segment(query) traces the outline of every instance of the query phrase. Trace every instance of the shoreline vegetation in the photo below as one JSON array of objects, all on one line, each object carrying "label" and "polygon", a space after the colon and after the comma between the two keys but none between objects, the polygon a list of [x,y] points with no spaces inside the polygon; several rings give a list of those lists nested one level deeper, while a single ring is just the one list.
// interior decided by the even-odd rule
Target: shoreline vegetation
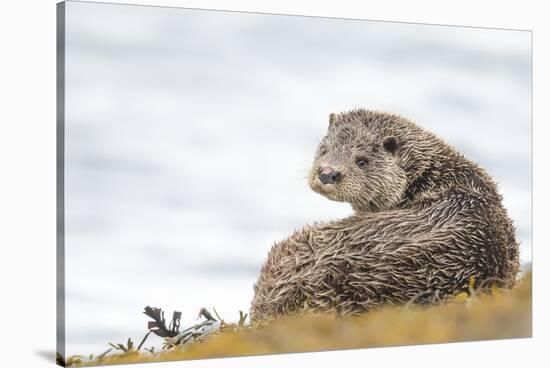
[{"label": "shoreline vegetation", "polygon": [[[240,312],[239,324],[225,323],[221,317],[203,308],[200,313],[204,321],[194,326],[176,332],[180,317],[175,313],[169,327],[165,325],[163,313],[160,309],[149,308],[148,316],[154,320],[148,323],[149,331],[138,345],[130,339],[124,344],[109,344],[111,348],[98,356],[71,356],[65,361],[58,355],[56,363],[70,367],[91,366],[229,357],[366,348],[520,338],[532,337],[532,311],[531,292],[532,278],[530,270],[524,274],[514,289],[501,289],[493,287],[484,293],[471,287],[469,292],[462,292],[449,299],[434,305],[424,306],[412,304],[404,306],[389,306],[357,316],[337,317],[333,315],[304,313],[286,317],[262,324],[246,324],[246,314]],[[145,348],[146,340],[150,333],[166,334],[163,350],[157,351],[152,348]]]}]

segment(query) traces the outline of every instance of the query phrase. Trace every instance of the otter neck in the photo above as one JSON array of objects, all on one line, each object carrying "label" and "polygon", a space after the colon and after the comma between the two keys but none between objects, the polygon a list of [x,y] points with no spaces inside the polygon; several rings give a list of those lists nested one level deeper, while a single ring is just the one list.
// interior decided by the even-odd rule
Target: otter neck
[{"label": "otter neck", "polygon": [[452,187],[457,184],[457,172],[465,168],[460,166],[464,166],[464,158],[461,158],[460,154],[451,148],[443,146],[441,149],[432,152],[428,155],[424,154],[419,157],[422,157],[421,162],[428,163],[423,166],[419,166],[416,171],[417,174],[412,177],[408,186],[400,202],[396,207],[400,208],[406,207],[422,197],[428,192],[435,192]]}]

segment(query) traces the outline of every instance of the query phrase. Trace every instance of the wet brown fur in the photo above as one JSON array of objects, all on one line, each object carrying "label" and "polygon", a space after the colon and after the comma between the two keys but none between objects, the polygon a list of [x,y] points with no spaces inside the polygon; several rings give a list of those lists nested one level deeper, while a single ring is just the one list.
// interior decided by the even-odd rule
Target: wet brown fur
[{"label": "wet brown fur", "polygon": [[[501,286],[513,286],[519,266],[518,244],[515,238],[513,225],[504,208],[495,184],[485,171],[434,135],[406,119],[393,114],[357,109],[345,113],[331,114],[328,132],[318,147],[309,177],[309,183],[312,189],[330,199],[350,203],[355,212],[352,216],[338,220],[306,226],[272,247],[255,286],[251,309],[251,319],[257,321],[304,310],[352,314],[364,312],[385,304],[402,304],[410,301],[429,302],[467,289],[470,277],[474,277],[477,285],[491,281]],[[336,184],[322,185],[317,174],[320,166],[329,166],[342,172],[342,181]]]}]

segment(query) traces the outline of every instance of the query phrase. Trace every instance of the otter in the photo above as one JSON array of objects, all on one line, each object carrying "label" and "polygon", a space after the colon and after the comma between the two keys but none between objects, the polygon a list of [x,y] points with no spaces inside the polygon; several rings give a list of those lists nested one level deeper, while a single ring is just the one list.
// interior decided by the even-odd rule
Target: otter
[{"label": "otter", "polygon": [[311,189],[331,200],[348,202],[355,212],[347,218],[306,226],[296,231],[287,239],[274,244],[255,284],[250,313],[253,323],[301,311],[332,312],[338,315],[358,314],[387,305],[398,305],[408,303],[430,303],[469,289],[472,279],[476,288],[490,283],[503,287],[514,286],[519,267],[519,245],[515,238],[515,229],[503,205],[495,183],[485,171],[435,135],[403,117],[389,113],[359,109],[355,109],[344,113],[330,114],[328,132],[318,146],[308,178]]}]

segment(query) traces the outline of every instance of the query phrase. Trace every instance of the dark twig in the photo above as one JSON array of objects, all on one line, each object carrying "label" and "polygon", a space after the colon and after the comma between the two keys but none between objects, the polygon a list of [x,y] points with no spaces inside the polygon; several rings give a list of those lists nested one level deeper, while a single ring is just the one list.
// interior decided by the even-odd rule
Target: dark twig
[{"label": "dark twig", "polygon": [[149,331],[143,338],[139,345],[138,346],[137,350],[140,350],[146,340],[151,333],[153,331]]},{"label": "dark twig", "polygon": [[170,324],[170,328],[166,327],[166,323],[162,309],[148,306],[146,306],[143,313],[155,321],[149,321],[147,328],[158,336],[163,337],[173,337],[178,335],[181,315],[181,312],[174,312],[171,323]]},{"label": "dark twig", "polygon": [[97,360],[100,360],[104,358],[108,353],[112,351],[112,348],[110,348],[104,352],[96,357]]},{"label": "dark twig", "polygon": [[238,321],[239,326],[244,326],[245,322],[247,318],[248,314],[246,314],[239,310],[239,323]]},{"label": "dark twig", "polygon": [[143,349],[145,350],[152,354],[155,354],[154,348],[155,349],[153,345],[151,348],[147,348]]},{"label": "dark twig", "polygon": [[203,307],[203,308],[200,309],[199,313],[199,317],[202,316],[208,320],[213,321],[217,321],[207,309]]}]

